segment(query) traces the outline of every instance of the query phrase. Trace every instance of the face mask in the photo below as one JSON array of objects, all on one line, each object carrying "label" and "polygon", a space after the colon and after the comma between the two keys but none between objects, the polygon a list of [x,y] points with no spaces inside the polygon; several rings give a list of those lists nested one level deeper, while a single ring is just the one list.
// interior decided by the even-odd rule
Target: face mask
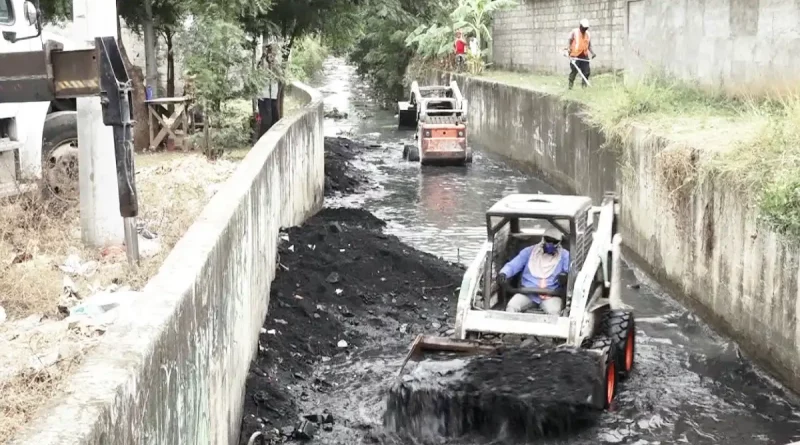
[{"label": "face mask", "polygon": [[547,254],[554,255],[557,249],[557,245],[553,243],[549,242],[545,242],[543,247],[543,251]]}]

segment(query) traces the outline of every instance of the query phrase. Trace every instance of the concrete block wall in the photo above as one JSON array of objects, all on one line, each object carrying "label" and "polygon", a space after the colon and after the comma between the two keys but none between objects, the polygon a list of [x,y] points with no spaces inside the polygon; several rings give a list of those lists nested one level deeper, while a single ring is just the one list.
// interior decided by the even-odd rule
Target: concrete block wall
[{"label": "concrete block wall", "polygon": [[780,0],[686,0],[682,1],[632,0],[627,4],[628,28],[627,34],[628,44],[625,57],[625,70],[633,80],[653,69],[661,69],[685,79],[692,80],[714,87],[759,89],[777,86],[790,86],[799,79],[800,59],[786,55],[800,42],[800,2]]},{"label": "concrete block wall", "polygon": [[608,69],[624,69],[627,81],[632,82],[653,71],[666,73],[707,86],[757,93],[771,89],[796,86],[800,70],[800,59],[787,55],[800,41],[800,2],[781,0],[690,0],[675,1],[654,0],[520,0],[520,6],[496,14],[493,26],[493,63],[500,68],[555,73],[567,73],[570,67],[559,52],[565,45],[569,32],[583,16],[592,22],[593,44],[598,54],[592,65],[595,72]]},{"label": "concrete block wall", "polygon": [[160,271],[134,299],[68,381],[65,396],[56,399],[10,443],[17,445],[51,444],[70,445],[219,445],[236,443],[240,431],[245,381],[269,302],[270,286],[276,270],[279,229],[299,224],[323,205],[324,176],[323,96],[298,83],[288,93],[307,103],[301,112],[278,122],[261,138],[168,256]]},{"label": "concrete block wall", "polygon": [[592,68],[597,71],[621,68],[623,64],[621,51],[625,20],[624,13],[626,0],[520,0],[520,5],[512,9],[500,12],[495,15],[493,26],[492,62],[497,66],[508,69],[521,69],[539,72],[569,73],[569,62],[562,54],[562,49],[567,46],[570,31],[578,26],[580,20],[585,17],[590,21],[593,48],[599,56],[593,61]]},{"label": "concrete block wall", "polygon": [[471,139],[500,155],[536,169],[551,183],[565,192],[590,196],[598,202],[605,191],[615,190],[621,197],[621,226],[626,254],[711,323],[737,341],[744,351],[795,391],[800,391],[800,286],[800,249],[757,224],[757,209],[734,187],[718,179],[708,180],[676,200],[658,173],[665,151],[675,144],[640,127],[633,127],[630,141],[618,150],[603,149],[604,136],[580,117],[581,107],[546,94],[479,79],[455,76],[469,102]]}]

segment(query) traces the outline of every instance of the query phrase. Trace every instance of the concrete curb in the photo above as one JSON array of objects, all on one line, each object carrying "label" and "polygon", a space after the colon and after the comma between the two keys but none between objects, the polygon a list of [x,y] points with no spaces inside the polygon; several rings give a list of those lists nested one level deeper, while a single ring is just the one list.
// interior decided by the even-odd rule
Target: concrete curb
[{"label": "concrete curb", "polygon": [[66,394],[50,403],[10,444],[116,445],[131,444],[187,445],[192,444],[233,444],[240,433],[242,403],[249,364],[256,350],[259,332],[268,307],[270,285],[275,273],[279,229],[301,223],[322,206],[324,181],[323,99],[320,93],[296,82],[288,92],[309,101],[299,113],[280,121],[261,138],[168,256],[157,275],[149,282],[130,308],[107,333],[67,384]]}]

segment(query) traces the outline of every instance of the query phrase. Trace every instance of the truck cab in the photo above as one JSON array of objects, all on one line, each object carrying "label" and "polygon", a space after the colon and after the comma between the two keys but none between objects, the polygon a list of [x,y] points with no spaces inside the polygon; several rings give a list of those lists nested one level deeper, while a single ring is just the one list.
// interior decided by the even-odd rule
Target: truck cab
[{"label": "truck cab", "polygon": [[[40,184],[49,191],[69,200],[77,200],[78,186],[77,114],[74,99],[42,102],[0,103],[0,198],[9,197],[35,188]],[[0,55],[31,51],[40,51],[48,41],[56,42],[66,49],[71,49],[75,43],[61,36],[41,31],[40,13],[34,2],[23,0],[0,0]],[[3,63],[0,63],[0,75],[3,75]]]}]

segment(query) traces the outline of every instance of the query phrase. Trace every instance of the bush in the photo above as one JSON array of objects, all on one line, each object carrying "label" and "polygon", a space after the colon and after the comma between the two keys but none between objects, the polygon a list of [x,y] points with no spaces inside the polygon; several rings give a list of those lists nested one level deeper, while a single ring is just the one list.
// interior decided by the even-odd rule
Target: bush
[{"label": "bush", "polygon": [[293,79],[304,81],[312,78],[322,71],[324,62],[329,54],[328,50],[322,43],[320,36],[305,36],[295,44],[291,56],[289,66],[289,76]]}]

